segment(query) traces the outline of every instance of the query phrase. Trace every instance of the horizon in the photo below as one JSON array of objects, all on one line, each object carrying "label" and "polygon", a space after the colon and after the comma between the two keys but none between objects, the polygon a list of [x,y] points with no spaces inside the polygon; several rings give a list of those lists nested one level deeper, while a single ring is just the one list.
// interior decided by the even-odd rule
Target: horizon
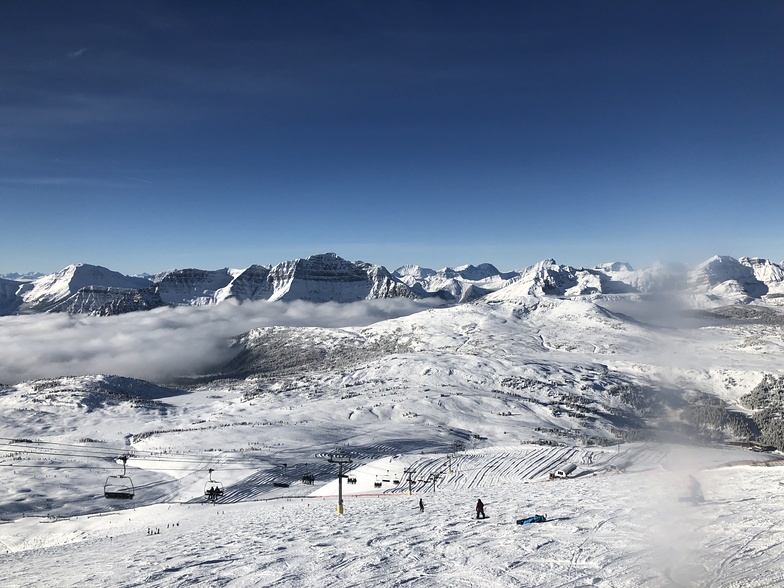
[{"label": "horizon", "polygon": [[784,151],[784,74],[776,57],[784,52],[784,4],[729,2],[716,6],[694,1],[670,5],[613,1],[599,5],[496,2],[491,5],[403,1],[390,5],[339,2],[197,4],[183,2],[108,4],[91,0],[68,5],[48,0],[10,5],[2,25],[0,77],[0,200],[3,210],[0,273],[55,272],[72,263],[91,263],[133,275],[159,268],[248,267],[334,251],[347,260],[364,260],[393,270],[408,263],[436,269],[489,262],[503,271],[518,270],[549,258],[581,268],[620,260],[644,268],[658,260],[697,263],[718,254],[784,260],[784,244],[779,237],[784,188],[778,155]]},{"label": "horizon", "polygon": [[[622,263],[630,266],[634,271],[648,269],[657,264],[672,265],[683,265],[687,267],[692,267],[708,261],[716,257],[728,257],[738,260],[743,258],[756,259],[763,259],[775,264],[784,266],[784,261],[779,262],[769,257],[754,255],[735,255],[715,254],[696,262],[685,262],[677,260],[656,260],[646,265],[638,265],[622,259],[615,259],[588,265],[573,264],[550,257],[546,257],[525,265],[513,268],[500,267],[491,261],[486,261],[468,264],[459,264],[451,266],[427,266],[416,263],[409,263],[394,267],[389,267],[371,260],[363,259],[348,259],[336,252],[325,252],[309,255],[298,259],[307,259],[312,256],[333,253],[345,260],[352,263],[361,262],[384,267],[391,273],[408,266],[415,266],[436,271],[488,264],[492,265],[501,272],[516,272],[523,271],[551,258],[556,264],[572,267],[576,269],[595,269],[606,264]],[[15,271],[0,273],[0,277],[11,275],[25,276],[37,274],[41,277],[58,273],[72,266],[90,266],[101,267],[128,276],[154,276],[171,271],[178,271],[190,269],[198,269],[208,271],[219,271],[224,269],[232,271],[242,271],[253,265],[263,265],[271,268],[281,263],[289,262],[295,259],[283,259],[270,263],[252,263],[243,267],[224,265],[217,267],[171,267],[155,271],[126,272],[116,268],[88,262],[73,262],[56,270],[47,272],[29,271]]]}]

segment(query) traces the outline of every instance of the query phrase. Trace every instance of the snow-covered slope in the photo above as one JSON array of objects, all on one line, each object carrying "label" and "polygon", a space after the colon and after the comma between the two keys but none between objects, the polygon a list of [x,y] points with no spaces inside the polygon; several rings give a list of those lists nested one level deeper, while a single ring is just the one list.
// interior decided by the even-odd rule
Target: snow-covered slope
[{"label": "snow-covered slope", "polygon": [[[289,496],[270,501],[206,504],[159,503],[102,516],[25,517],[0,526],[0,541],[7,551],[0,555],[0,578],[7,585],[61,588],[92,586],[162,587],[205,586],[298,588],[307,585],[341,588],[362,586],[431,588],[480,587],[604,586],[614,588],[649,586],[774,587],[784,582],[784,546],[777,536],[784,499],[779,489],[780,468],[733,464],[713,469],[717,460],[744,461],[739,455],[702,452],[686,463],[677,460],[684,448],[670,447],[671,456],[640,463],[619,474],[605,471],[616,460],[644,458],[645,448],[622,446],[622,453],[579,450],[562,454],[569,461],[593,460],[576,479],[555,481],[525,480],[523,466],[547,462],[545,450],[520,449],[464,455],[475,459],[445,470],[434,484],[418,484],[412,497],[403,491],[375,496],[354,496],[345,482],[344,515],[337,515],[334,495],[307,497],[309,487],[296,483]],[[687,474],[694,473],[701,483],[707,501],[697,506],[685,501]],[[476,521],[473,510],[478,497],[484,500],[488,519]],[[536,513],[546,515],[545,523],[520,525],[515,522]],[[483,481],[469,486],[465,479],[476,471],[486,474]],[[422,499],[425,510],[419,513],[418,500]]]}]

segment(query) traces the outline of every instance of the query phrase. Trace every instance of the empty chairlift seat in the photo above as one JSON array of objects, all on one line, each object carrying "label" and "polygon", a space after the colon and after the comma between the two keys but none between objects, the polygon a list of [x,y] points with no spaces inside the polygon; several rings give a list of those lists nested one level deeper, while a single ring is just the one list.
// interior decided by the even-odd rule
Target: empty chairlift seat
[{"label": "empty chairlift seat", "polygon": [[104,487],[104,497],[110,499],[132,499],[136,493],[130,476],[109,476],[106,481]]}]

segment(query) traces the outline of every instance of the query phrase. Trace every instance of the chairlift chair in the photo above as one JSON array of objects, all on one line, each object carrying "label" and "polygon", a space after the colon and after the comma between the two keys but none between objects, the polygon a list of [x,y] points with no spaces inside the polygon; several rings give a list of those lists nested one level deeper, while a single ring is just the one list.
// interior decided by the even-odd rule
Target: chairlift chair
[{"label": "chairlift chair", "polygon": [[104,487],[104,496],[108,499],[132,499],[135,494],[134,486],[131,478],[126,475],[126,463],[129,456],[125,455],[120,458],[123,464],[123,475],[111,475],[107,477]]},{"label": "chairlift chair", "polygon": [[224,495],[224,488],[222,483],[218,481],[212,479],[212,472],[215,471],[211,468],[208,470],[209,474],[209,480],[205,483],[204,494],[210,501],[215,502]]}]

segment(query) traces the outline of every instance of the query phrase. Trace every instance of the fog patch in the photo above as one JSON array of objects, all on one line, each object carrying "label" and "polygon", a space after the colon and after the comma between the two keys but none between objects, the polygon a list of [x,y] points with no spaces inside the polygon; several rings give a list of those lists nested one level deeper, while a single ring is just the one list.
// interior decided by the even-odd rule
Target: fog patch
[{"label": "fog patch", "polygon": [[230,360],[238,352],[229,348],[230,339],[253,328],[272,326],[335,327],[364,326],[388,319],[410,315],[433,307],[433,303],[398,298],[350,303],[269,302],[265,301],[239,303],[227,301],[215,306],[163,308],[109,317],[57,314],[0,317],[0,384],[14,384],[33,379],[71,375],[110,374],[163,382],[175,377],[208,373]]}]

